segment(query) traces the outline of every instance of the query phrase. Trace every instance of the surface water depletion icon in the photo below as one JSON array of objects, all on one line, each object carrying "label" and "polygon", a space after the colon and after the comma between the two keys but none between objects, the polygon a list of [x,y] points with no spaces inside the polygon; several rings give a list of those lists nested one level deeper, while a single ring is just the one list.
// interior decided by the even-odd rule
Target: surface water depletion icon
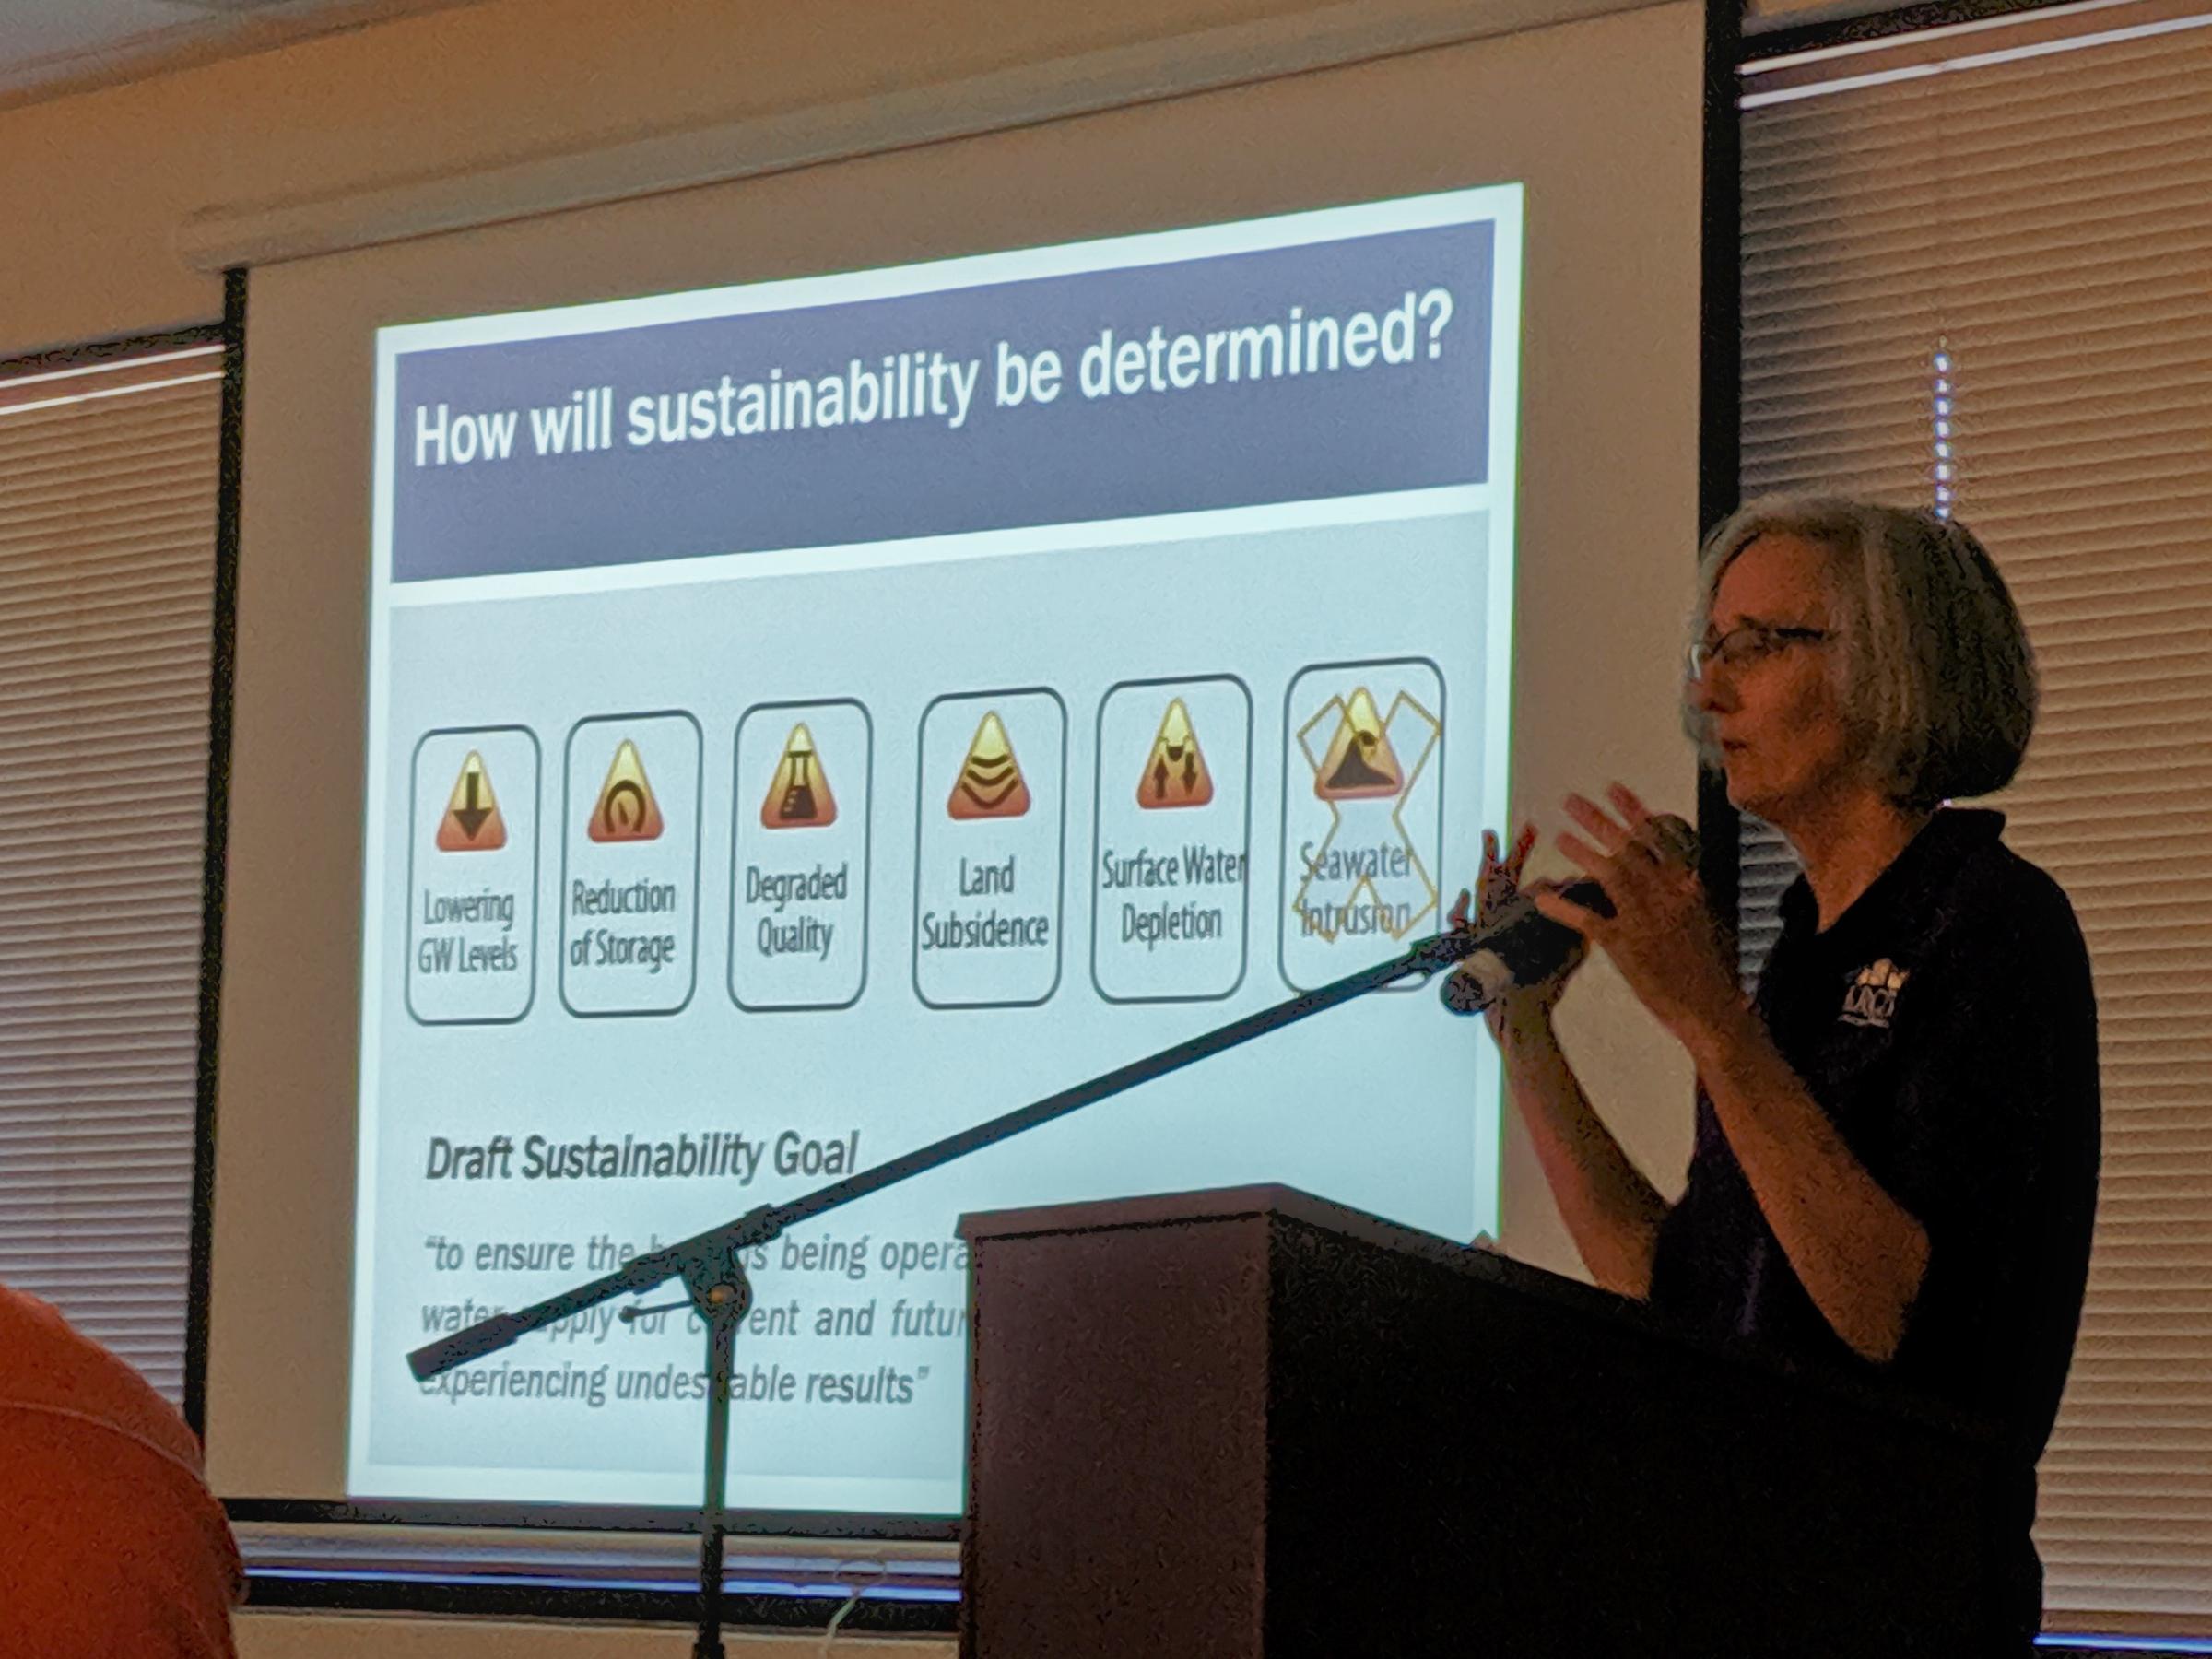
[{"label": "surface water depletion icon", "polygon": [[1214,800],[1214,784],[1182,698],[1171,700],[1150,748],[1135,793],[1137,805],[1143,809],[1159,810],[1203,806]]}]

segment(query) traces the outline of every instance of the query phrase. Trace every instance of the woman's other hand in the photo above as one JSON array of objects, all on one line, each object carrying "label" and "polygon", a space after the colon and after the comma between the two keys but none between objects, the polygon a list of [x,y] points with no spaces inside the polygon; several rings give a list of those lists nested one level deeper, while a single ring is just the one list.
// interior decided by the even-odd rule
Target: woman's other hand
[{"label": "woman's other hand", "polygon": [[1603,886],[1616,913],[1607,918],[1549,891],[1535,899],[1543,913],[1576,930],[1605,951],[1636,996],[1662,1025],[1684,1041],[1700,1024],[1721,1021],[1741,1006],[1732,953],[1710,910],[1698,873],[1672,852],[1641,801],[1618,782],[1606,791],[1618,819],[1582,795],[1569,795],[1566,808],[1589,839],[1568,832],[1558,838],[1559,849]]}]

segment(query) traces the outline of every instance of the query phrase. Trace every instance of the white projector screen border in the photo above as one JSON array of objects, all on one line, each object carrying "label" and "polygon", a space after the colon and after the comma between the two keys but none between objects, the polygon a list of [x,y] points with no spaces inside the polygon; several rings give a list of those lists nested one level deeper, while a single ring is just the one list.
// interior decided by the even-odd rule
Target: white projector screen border
[{"label": "white projector screen border", "polygon": [[[345,1322],[351,1234],[364,665],[368,340],[380,324],[975,253],[1511,180],[1528,191],[1520,512],[1523,553],[1516,628],[1514,783],[1536,811],[1564,787],[1615,774],[1686,807],[1690,769],[1674,729],[1671,665],[1688,552],[1702,507],[1699,453],[1700,202],[1703,13],[1679,5],[784,175],[274,267],[254,275],[229,849],[220,1112],[206,1391],[211,1467],[218,1490],[360,1513],[343,1500]],[[1616,985],[1584,993],[1585,1072],[1620,1105],[1625,1137],[1664,1182],[1687,1149],[1687,1069],[1636,1030]],[[1504,1237],[1518,1254],[1570,1267],[1525,1152],[1508,1140]],[[1576,651],[1596,632],[1618,641],[1618,663],[1594,665]],[[1234,165],[1193,170],[1182,159],[1212,142]],[[1540,54],[1557,55],[1564,80],[1535,94]],[[456,1505],[398,1505],[391,1513],[452,1517]],[[1054,182],[1072,175],[1100,184],[1081,200]],[[1330,119],[1330,97],[1347,98],[1360,120]],[[498,1504],[476,1518],[521,1518]]]}]

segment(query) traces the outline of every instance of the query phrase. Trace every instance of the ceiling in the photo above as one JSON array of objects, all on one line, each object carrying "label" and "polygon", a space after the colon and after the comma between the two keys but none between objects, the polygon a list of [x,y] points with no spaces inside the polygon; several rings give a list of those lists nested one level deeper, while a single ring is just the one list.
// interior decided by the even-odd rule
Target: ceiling
[{"label": "ceiling", "polygon": [[0,0],[0,105],[22,103],[128,79],[407,13],[456,4],[465,0]]}]

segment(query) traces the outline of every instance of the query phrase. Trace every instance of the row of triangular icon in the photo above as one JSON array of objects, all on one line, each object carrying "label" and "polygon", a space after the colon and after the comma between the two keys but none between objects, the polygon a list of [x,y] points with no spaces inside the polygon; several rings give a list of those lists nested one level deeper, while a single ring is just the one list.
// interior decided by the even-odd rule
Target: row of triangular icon
[{"label": "row of triangular icon", "polygon": [[[1316,796],[1332,801],[1394,796],[1404,785],[1402,771],[1369,691],[1359,687],[1348,702],[1314,783]],[[947,801],[947,814],[957,820],[1011,818],[1026,814],[1033,799],[1000,715],[990,710],[978,724]],[[1214,799],[1213,781],[1183,700],[1171,699],[1156,735],[1135,791],[1137,805],[1147,810],[1204,806]],[[823,828],[836,821],[836,801],[812,735],[803,721],[792,728],[760,807],[760,822],[767,829]],[[665,821],[635,743],[625,737],[617,749],[586,827],[591,840],[606,844],[654,841],[664,832]],[[506,846],[507,830],[482,754],[472,748],[465,757],[437,832],[436,845],[445,852],[493,851]]]}]

